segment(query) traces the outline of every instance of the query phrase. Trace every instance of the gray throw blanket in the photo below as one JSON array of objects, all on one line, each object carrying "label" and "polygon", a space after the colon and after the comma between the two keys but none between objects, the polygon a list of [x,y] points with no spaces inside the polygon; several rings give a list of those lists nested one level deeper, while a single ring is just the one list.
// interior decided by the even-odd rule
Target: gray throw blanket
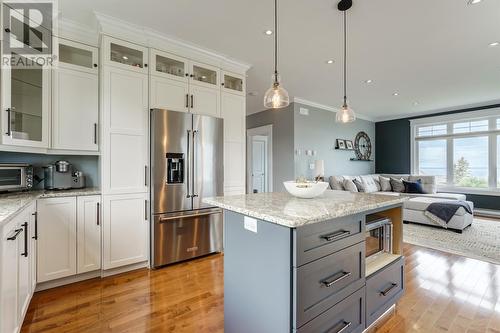
[{"label": "gray throw blanket", "polygon": [[439,202],[431,203],[426,209],[425,215],[442,225],[446,226],[453,217],[459,208],[463,207],[468,214],[473,214],[471,208],[466,201],[457,200],[455,201]]}]

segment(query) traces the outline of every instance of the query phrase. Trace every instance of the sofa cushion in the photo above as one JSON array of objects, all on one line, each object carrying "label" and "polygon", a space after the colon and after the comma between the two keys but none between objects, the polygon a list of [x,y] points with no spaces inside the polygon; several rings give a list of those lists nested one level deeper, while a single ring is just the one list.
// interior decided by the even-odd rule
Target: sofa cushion
[{"label": "sofa cushion", "polygon": [[379,180],[381,188],[381,191],[385,191],[389,192],[393,190],[392,189],[390,182],[390,178],[382,177],[384,176],[379,176]]},{"label": "sofa cushion", "polygon": [[375,181],[374,177],[370,175],[363,175],[365,176],[361,176],[361,181],[363,188],[364,191],[363,192],[369,193],[376,192],[380,190],[379,186]]},{"label": "sofa cushion", "polygon": [[365,192],[365,188],[363,182],[359,180],[355,178],[355,179],[352,180],[352,181],[355,185],[359,193],[360,192]]},{"label": "sofa cushion", "polygon": [[381,174],[379,175],[388,178],[392,178],[408,180],[410,175],[406,174]]},{"label": "sofa cushion", "polygon": [[409,181],[403,180],[403,182],[405,189],[405,193],[419,194],[423,194],[424,192],[422,186],[421,180],[419,179],[415,180],[417,181]]},{"label": "sofa cushion", "polygon": [[[452,202],[456,200],[438,198],[426,197],[417,197],[407,200],[404,204],[404,208],[414,210],[420,211],[424,211],[431,203],[436,202],[445,202],[449,201]],[[454,215],[462,216],[467,213],[463,207],[460,207]],[[467,201],[473,212],[474,207],[472,202]]]},{"label": "sofa cushion", "polygon": [[343,182],[343,186],[344,190],[352,192],[358,192],[358,190],[356,186],[352,180],[350,179],[344,179]]},{"label": "sofa cushion", "polygon": [[392,177],[390,178],[390,182],[392,189],[392,191],[397,192],[403,193],[405,190],[404,184],[403,183],[403,179],[397,179]]},{"label": "sofa cushion", "polygon": [[331,189],[336,190],[344,190],[343,181],[344,180],[342,176],[330,176],[329,178],[329,182]]},{"label": "sofa cushion", "polygon": [[437,187],[436,178],[435,176],[415,175],[410,175],[408,178],[409,181],[413,182],[418,180],[419,179],[421,180],[422,186],[424,193],[427,193],[432,194],[437,192]]}]

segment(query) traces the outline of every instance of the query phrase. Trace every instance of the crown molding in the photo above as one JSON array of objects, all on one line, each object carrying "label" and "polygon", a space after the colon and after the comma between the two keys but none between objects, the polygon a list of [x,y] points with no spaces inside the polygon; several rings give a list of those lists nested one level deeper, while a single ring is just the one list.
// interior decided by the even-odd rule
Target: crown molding
[{"label": "crown molding", "polygon": [[58,19],[58,23],[59,21],[58,32],[59,30],[58,37],[76,41],[96,47],[98,46],[99,37],[98,36],[98,31],[96,27],[93,28],[82,24],[75,21],[63,18]]},{"label": "crown molding", "polygon": [[[331,106],[315,102],[298,97],[294,97],[293,101],[296,103],[305,105],[320,109],[326,110],[328,111],[335,112],[335,113],[339,111],[339,109]],[[374,118],[370,117],[360,114],[357,112],[355,112],[357,118],[369,121],[374,122]]]},{"label": "crown molding", "polygon": [[118,38],[141,45],[185,56],[193,60],[198,61],[223,68],[223,69],[241,74],[245,74],[251,67],[250,64],[216,52],[216,51],[208,49],[149,28],[133,24],[129,22],[104,14],[98,12],[94,12],[100,28],[100,32],[106,35]]}]

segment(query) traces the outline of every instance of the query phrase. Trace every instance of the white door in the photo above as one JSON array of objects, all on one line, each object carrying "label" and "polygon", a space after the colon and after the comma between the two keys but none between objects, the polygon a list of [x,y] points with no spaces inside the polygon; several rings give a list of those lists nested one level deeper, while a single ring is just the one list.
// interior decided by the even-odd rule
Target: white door
[{"label": "white door", "polygon": [[181,81],[173,79],[151,76],[150,95],[151,95],[150,104],[151,108],[158,108],[171,110],[173,111],[188,112],[189,102],[189,91],[187,81]]},{"label": "white door", "polygon": [[38,283],[69,276],[76,274],[76,197],[64,197],[62,198],[53,198],[41,199],[37,201],[38,209],[38,256],[37,277]]},{"label": "white door", "polygon": [[11,333],[18,332],[18,290],[17,285],[19,253],[18,252],[18,239],[23,237],[22,232],[18,227],[18,220],[14,219],[3,227],[3,231],[1,235],[1,253],[2,259],[0,263],[0,332]]},{"label": "white door", "polygon": [[101,223],[100,200],[100,196],[83,196],[77,197],[77,273],[79,274],[100,269],[101,267]]},{"label": "white door", "polygon": [[201,85],[190,84],[189,90],[190,88],[189,104],[191,112],[195,114],[206,115],[216,117],[220,116],[220,110],[219,106],[220,102],[220,90],[218,86],[214,87],[214,88]]},{"label": "white door", "polygon": [[31,280],[30,261],[29,236],[31,233],[31,227],[29,223],[30,217],[27,210],[19,215],[19,219],[18,228],[22,229],[22,232],[17,240],[19,261],[18,272],[18,319],[21,324],[28,307],[31,294]]},{"label": "white door", "polygon": [[252,191],[256,193],[267,192],[266,183],[266,172],[267,146],[267,142],[264,138],[254,137],[252,139],[252,184],[253,186]]},{"label": "white door", "polygon": [[54,71],[52,135],[52,148],[60,149],[98,151],[98,75],[64,68],[60,68]]},{"label": "white door", "polygon": [[103,196],[103,269],[109,269],[136,263],[143,262],[148,260],[148,235],[149,225],[146,214],[147,194],[138,193],[140,194],[114,195]]},{"label": "white door", "polygon": [[108,194],[147,192],[146,174],[148,143],[147,139],[148,117],[148,82],[147,75],[130,71],[109,67],[104,69],[104,99],[102,159],[102,183],[103,193]]}]

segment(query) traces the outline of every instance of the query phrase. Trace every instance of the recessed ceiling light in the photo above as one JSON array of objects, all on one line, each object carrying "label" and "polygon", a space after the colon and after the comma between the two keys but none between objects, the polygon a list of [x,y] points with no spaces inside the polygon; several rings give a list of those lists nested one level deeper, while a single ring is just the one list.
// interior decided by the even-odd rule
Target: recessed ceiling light
[{"label": "recessed ceiling light", "polygon": [[274,34],[273,33],[273,31],[271,30],[266,30],[264,33],[269,36],[270,35]]},{"label": "recessed ceiling light", "polygon": [[121,57],[125,60],[128,60],[128,57],[127,56],[123,56]]},{"label": "recessed ceiling light", "polygon": [[476,4],[481,2],[483,0],[469,0],[468,3],[470,5]]},{"label": "recessed ceiling light", "polygon": [[414,106],[419,105],[419,102],[418,101],[414,101],[413,104]]},{"label": "recessed ceiling light", "polygon": [[368,79],[364,81],[365,83],[369,84],[373,82],[371,79]]},{"label": "recessed ceiling light", "polygon": [[395,92],[394,91],[393,96],[397,96],[400,94],[397,92]]},{"label": "recessed ceiling light", "polygon": [[333,64],[334,62],[334,60],[327,60],[326,63],[329,64]]},{"label": "recessed ceiling light", "polygon": [[500,42],[493,42],[489,44],[490,47],[494,47],[500,45]]}]

